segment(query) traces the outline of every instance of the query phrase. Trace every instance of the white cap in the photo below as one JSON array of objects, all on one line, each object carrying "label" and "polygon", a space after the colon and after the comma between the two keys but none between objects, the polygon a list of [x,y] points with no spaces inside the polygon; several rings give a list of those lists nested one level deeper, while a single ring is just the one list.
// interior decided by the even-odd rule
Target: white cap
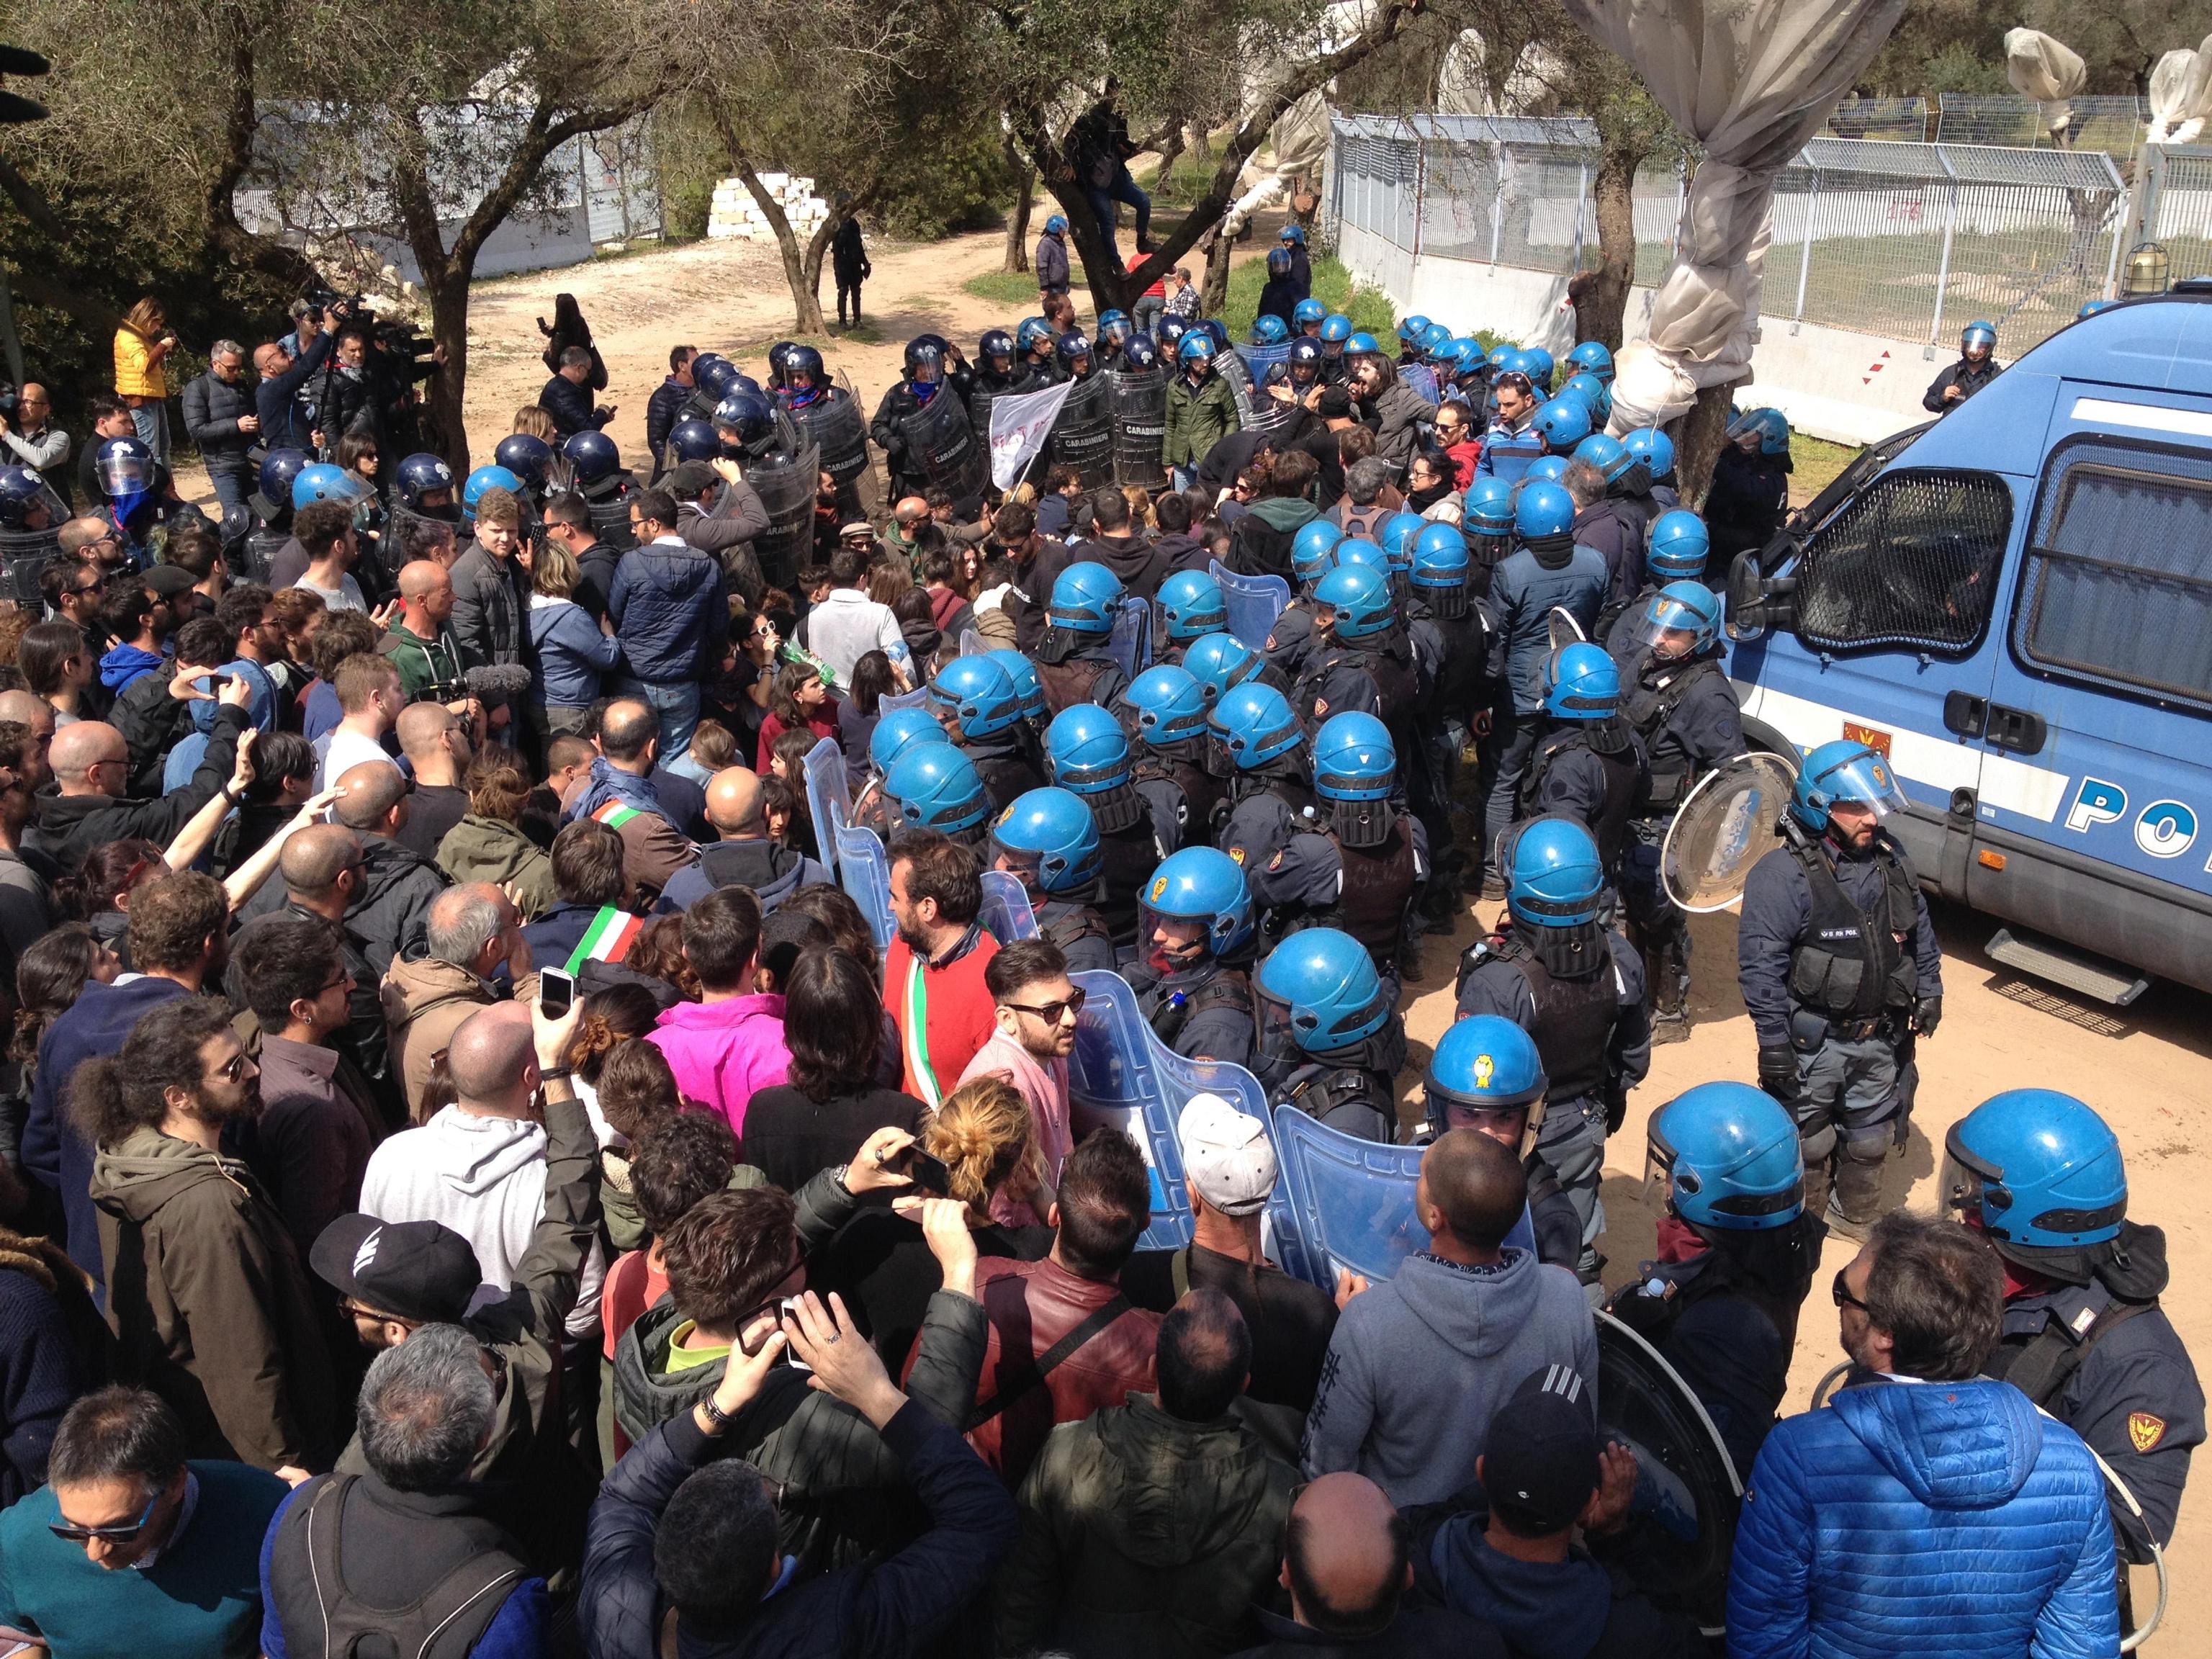
[{"label": "white cap", "polygon": [[1179,1115],[1178,1133],[1186,1173],[1200,1198],[1212,1208],[1237,1217],[1262,1209],[1277,1181],[1279,1164],[1264,1122],[1238,1109],[1218,1094],[1203,1093],[1192,1097]]}]

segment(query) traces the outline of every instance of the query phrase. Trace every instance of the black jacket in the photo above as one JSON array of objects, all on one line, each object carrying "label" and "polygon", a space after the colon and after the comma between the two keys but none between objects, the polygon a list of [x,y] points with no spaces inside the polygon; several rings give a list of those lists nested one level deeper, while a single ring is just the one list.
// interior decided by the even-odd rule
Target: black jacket
[{"label": "black jacket", "polygon": [[191,704],[170,696],[172,676],[169,664],[140,677],[126,686],[110,711],[109,720],[125,738],[129,760],[129,787],[134,793],[150,799],[160,796],[167,752],[192,732]]},{"label": "black jacket", "polygon": [[219,708],[200,766],[183,790],[152,799],[131,799],[95,795],[64,797],[49,788],[40,793],[33,821],[25,828],[25,843],[70,872],[78,870],[92,850],[111,841],[141,837],[165,846],[193,816],[228,784],[234,763],[236,743],[246,720],[243,708]]},{"label": "black jacket", "polygon": [[[348,910],[343,923],[380,981],[396,959],[415,959],[425,953],[427,916],[431,902],[450,884],[436,866],[384,836],[362,836],[363,878],[362,890]],[[285,908],[289,895],[281,879],[271,879],[242,908],[240,922]]]},{"label": "black jacket", "polygon": [[834,237],[831,249],[834,276],[840,286],[855,286],[872,274],[872,265],[866,256],[858,218],[848,217],[840,226]]},{"label": "black jacket", "polygon": [[564,437],[586,430],[599,430],[605,425],[609,417],[597,414],[590,390],[556,374],[550,377],[539,394],[538,404],[552,416],[557,430]]},{"label": "black jacket", "polygon": [[259,441],[268,448],[289,447],[309,449],[310,424],[301,400],[313,379],[319,374],[335,345],[335,335],[325,332],[282,374],[260,380],[254,391],[256,411],[259,418]]},{"label": "black jacket", "polygon": [[234,384],[219,380],[210,370],[187,384],[181,397],[185,426],[210,467],[228,471],[244,470],[247,452],[257,438],[238,428],[239,417],[258,415],[254,389],[243,382]]},{"label": "black jacket", "polygon": [[665,471],[663,461],[668,438],[675,424],[683,418],[683,410],[695,391],[691,386],[678,383],[672,374],[655,388],[648,401],[646,421],[647,447],[653,457],[652,477],[656,480]]},{"label": "black jacket", "polygon": [[1268,1639],[1235,1656],[1233,1659],[1507,1659],[1508,1650],[1494,1629],[1442,1609],[1403,1604],[1391,1624],[1381,1632],[1367,1638],[1337,1638],[1324,1634],[1262,1608],[1255,1614]]}]

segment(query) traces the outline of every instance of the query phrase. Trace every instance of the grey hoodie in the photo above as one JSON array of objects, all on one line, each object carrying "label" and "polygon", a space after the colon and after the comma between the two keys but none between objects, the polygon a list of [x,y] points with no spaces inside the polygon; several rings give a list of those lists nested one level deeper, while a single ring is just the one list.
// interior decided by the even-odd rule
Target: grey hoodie
[{"label": "grey hoodie", "polygon": [[1353,1298],[1337,1322],[1308,1424],[1302,1460],[1308,1477],[1350,1469],[1374,1479],[1400,1509],[1476,1493],[1476,1466],[1491,1416],[1525,1377],[1547,1364],[1568,1364],[1583,1377],[1595,1405],[1598,1369],[1593,1314],[1573,1273],[1510,1248],[1495,1267],[1465,1269],[1423,1253],[1407,1257],[1395,1279]]}]

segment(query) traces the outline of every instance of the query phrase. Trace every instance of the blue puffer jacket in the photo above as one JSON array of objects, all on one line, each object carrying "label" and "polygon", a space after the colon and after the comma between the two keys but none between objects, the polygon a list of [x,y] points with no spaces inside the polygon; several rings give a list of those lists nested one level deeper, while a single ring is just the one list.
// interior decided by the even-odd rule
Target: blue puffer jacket
[{"label": "blue puffer jacket", "polygon": [[719,670],[726,646],[729,615],[723,571],[717,559],[677,541],[659,541],[624,552],[617,567],[610,594],[610,608],[629,673],[652,684],[684,684],[712,678]]},{"label": "blue puffer jacket", "polygon": [[1917,1653],[2012,1659],[2106,1659],[2118,1653],[2117,1566],[2102,1477],[2087,1449],[2072,1431],[2039,1413],[2011,1384],[1979,1380],[1960,1383],[1878,1384],[1844,1391],[1826,1408],[1782,1421],[1767,1437],[1750,1477],[1729,1573],[1727,1625],[1731,1659],[1842,1659]]}]

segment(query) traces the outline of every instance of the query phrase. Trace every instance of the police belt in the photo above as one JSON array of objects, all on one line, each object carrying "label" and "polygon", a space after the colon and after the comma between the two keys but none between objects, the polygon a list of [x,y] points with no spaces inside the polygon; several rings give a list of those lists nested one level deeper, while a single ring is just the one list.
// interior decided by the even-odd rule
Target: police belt
[{"label": "police belt", "polygon": [[1832,1041],[1855,1042],[1878,1036],[1893,1042],[1899,1040],[1903,1034],[1899,1018],[1893,1011],[1866,1018],[1846,1020],[1830,1019],[1826,1023],[1826,1038]]}]

